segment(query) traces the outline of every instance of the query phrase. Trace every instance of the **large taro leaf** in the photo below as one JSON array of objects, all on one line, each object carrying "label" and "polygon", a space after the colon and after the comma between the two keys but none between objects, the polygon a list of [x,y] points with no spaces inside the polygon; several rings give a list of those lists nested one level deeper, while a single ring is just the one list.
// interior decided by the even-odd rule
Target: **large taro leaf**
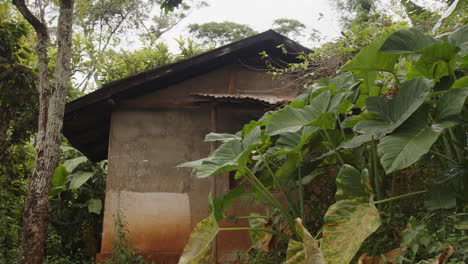
[{"label": "large taro leaf", "polygon": [[295,219],[296,225],[296,229],[302,237],[303,243],[291,239],[288,244],[287,254],[285,264],[326,264],[323,256],[322,251],[319,247],[317,242],[303,225],[301,219],[297,218]]},{"label": "large taro leaf", "polygon": [[458,56],[463,57],[465,57],[468,53],[468,26],[465,26],[460,28],[454,32],[448,37],[448,41],[449,43],[458,47],[462,50],[459,52]]},{"label": "large taro leaf", "polygon": [[421,76],[432,79],[439,80],[443,77],[451,74],[447,63],[449,63],[451,67],[455,67],[455,60],[457,53],[461,50],[456,46],[452,45],[446,41],[441,43],[435,43],[425,48],[418,52],[420,55],[418,59],[415,63],[411,64],[411,67],[408,67],[406,78],[410,79]]},{"label": "large taro leaf", "polygon": [[182,255],[179,260],[178,264],[190,264],[209,263],[208,261],[210,258],[211,243],[216,236],[220,229],[214,217],[210,216],[197,224],[191,234],[187,243],[184,248]]},{"label": "large taro leaf", "polygon": [[398,96],[392,99],[385,97],[370,97],[366,99],[366,106],[368,111],[379,119],[366,120],[362,120],[355,126],[355,130],[359,133],[373,135],[377,137],[380,137],[388,133],[390,133],[398,127],[414,113],[424,102],[429,94],[432,83],[431,80],[423,78],[416,78],[405,82],[401,85]]},{"label": "large taro leaf", "polygon": [[375,207],[370,197],[369,190],[368,175],[366,169],[361,173],[350,165],[344,165],[341,169],[337,177],[337,181],[336,203],[329,208],[325,216],[325,224],[323,228],[323,239],[321,247],[327,263],[349,264],[365,239],[376,230],[381,224],[379,213]]},{"label": "large taro leaf", "polygon": [[396,54],[413,53],[421,50],[433,44],[443,42],[432,37],[426,35],[421,31],[412,27],[411,29],[405,29],[399,30],[394,33],[388,37],[379,50],[386,53]]},{"label": "large taro leaf", "polygon": [[319,119],[322,114],[328,112],[331,98],[330,91],[324,91],[310,102],[310,104],[301,109],[296,108],[286,107],[277,111],[272,114],[270,119],[266,127],[266,134],[271,135],[277,135],[282,133],[291,132],[295,132],[299,130],[303,127],[310,124]]},{"label": "large taro leaf", "polygon": [[178,167],[186,167],[193,168],[196,176],[200,178],[203,178],[220,173],[235,170],[237,167],[237,160],[242,153],[243,152],[242,141],[234,139],[224,143],[215,151],[207,158],[195,161],[188,162],[178,165]]},{"label": "large taro leaf", "polygon": [[462,110],[468,95],[468,87],[464,88],[453,88],[444,93],[437,102],[435,117],[437,123],[454,122],[459,118],[459,115]]},{"label": "large taro leaf", "polygon": [[468,88],[461,88],[459,89],[451,89],[445,92],[437,102],[435,117],[435,122],[431,124],[426,123],[424,117],[419,115],[415,115],[394,131],[393,133],[382,138],[378,146],[378,151],[381,158],[381,163],[387,173],[389,173],[408,167],[417,161],[422,155],[426,154],[444,129],[456,125],[461,111],[468,95]]},{"label": "large taro leaf", "polygon": [[261,132],[260,126],[256,126],[249,131],[242,140],[234,138],[224,143],[207,158],[205,158],[180,164],[178,167],[184,167],[193,168],[195,175],[199,178],[203,178],[221,173],[232,171],[237,169],[247,161],[249,153],[262,143]]},{"label": "large taro leaf", "polygon": [[436,125],[431,125],[426,123],[423,117],[416,115],[415,117],[411,118],[391,134],[382,138],[378,146],[378,151],[381,163],[387,174],[407,167],[416,162],[420,157],[428,152],[432,145],[437,139],[442,131],[442,128]]},{"label": "large taro leaf", "polygon": [[385,71],[390,72],[394,72],[395,63],[398,61],[399,55],[383,53],[380,50],[386,38],[380,38],[375,41],[367,47],[362,49],[359,53],[342,68],[342,71],[365,72]]},{"label": "large taro leaf", "polygon": [[300,151],[303,147],[315,133],[318,129],[318,127],[305,126],[301,130],[294,132],[289,132],[283,133],[279,136],[274,145],[267,150],[266,155],[267,156],[273,155],[286,154],[290,152],[296,152]]}]

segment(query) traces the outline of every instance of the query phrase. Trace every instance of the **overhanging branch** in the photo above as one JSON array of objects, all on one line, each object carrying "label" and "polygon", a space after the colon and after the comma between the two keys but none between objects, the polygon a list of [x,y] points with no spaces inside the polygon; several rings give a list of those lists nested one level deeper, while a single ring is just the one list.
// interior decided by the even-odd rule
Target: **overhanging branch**
[{"label": "overhanging branch", "polygon": [[33,15],[26,5],[24,0],[13,0],[13,4],[16,6],[23,16],[34,28],[37,33],[46,37],[48,37],[47,28],[37,17]]}]

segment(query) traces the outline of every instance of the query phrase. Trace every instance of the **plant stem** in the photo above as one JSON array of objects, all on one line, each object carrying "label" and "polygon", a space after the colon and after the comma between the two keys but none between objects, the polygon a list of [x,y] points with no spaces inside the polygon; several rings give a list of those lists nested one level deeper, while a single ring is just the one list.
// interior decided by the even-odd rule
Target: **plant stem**
[{"label": "plant stem", "polygon": [[296,229],[295,228],[295,224],[293,219],[283,208],[276,198],[275,199],[269,191],[258,179],[248,167],[244,167],[247,173],[246,178],[252,185],[255,188],[261,193],[263,194],[265,198],[273,207],[278,209],[283,216],[288,222],[291,228],[291,229],[298,238],[300,237],[297,233]]},{"label": "plant stem", "polygon": [[[462,162],[463,160],[463,148],[459,146],[463,146],[460,144],[453,144],[456,156],[457,156],[458,160],[458,162]],[[450,139],[454,142],[457,142],[456,137],[454,133],[452,128],[449,128],[448,130],[450,135]]]},{"label": "plant stem", "polygon": [[283,238],[288,241],[292,238],[288,236],[283,233],[280,232],[275,230],[262,228],[241,227],[233,227],[231,228],[221,228],[218,230],[223,231],[241,231],[245,230],[252,231],[258,231],[271,233]]},{"label": "plant stem", "polygon": [[280,183],[276,176],[269,165],[269,163],[265,158],[262,152],[257,148],[257,150],[268,171],[274,182],[278,187],[280,190],[280,192],[284,197],[293,211],[295,215],[299,215],[292,201],[288,195],[286,193],[283,187]]},{"label": "plant stem", "polygon": [[270,218],[267,216],[262,216],[253,215],[249,216],[229,216],[226,218],[242,219],[253,219],[260,218],[266,219]]},{"label": "plant stem", "polygon": [[326,137],[330,144],[331,144],[332,148],[341,164],[345,164],[344,160],[343,159],[340,154],[336,148],[337,147],[332,144],[332,140],[330,136],[326,130],[325,128],[323,131]]},{"label": "plant stem", "polygon": [[303,221],[304,221],[304,225],[306,225],[305,221],[304,204],[304,197],[303,199],[304,193],[302,181],[302,174],[301,167],[299,167],[298,170],[299,191],[299,198],[300,216]]},{"label": "plant stem", "polygon": [[377,150],[374,137],[372,137],[371,145],[372,163],[372,167],[375,185],[376,191],[377,199],[380,200],[383,198],[381,190],[382,188],[382,180],[379,173],[378,166]]},{"label": "plant stem", "polygon": [[419,191],[406,194],[394,197],[389,198],[387,199],[376,201],[375,200],[374,204],[379,204],[388,202],[404,198],[412,196],[421,194],[426,193],[429,191],[427,190],[422,190],[424,191]]},{"label": "plant stem", "polygon": [[456,164],[456,161],[455,161],[449,157],[438,152],[433,150],[428,151],[438,156],[446,159],[454,164]]}]

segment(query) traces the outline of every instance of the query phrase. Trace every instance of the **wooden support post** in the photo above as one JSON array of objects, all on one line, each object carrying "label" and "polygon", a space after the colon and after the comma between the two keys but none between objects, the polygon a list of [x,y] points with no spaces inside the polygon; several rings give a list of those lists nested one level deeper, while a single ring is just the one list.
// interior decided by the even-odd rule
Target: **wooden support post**
[{"label": "wooden support post", "polygon": [[[217,103],[213,101],[212,103],[211,110],[211,132],[217,132],[217,113],[218,115]],[[217,238],[213,239],[211,246],[212,246],[211,254],[212,256],[212,263],[215,264],[217,263]],[[216,176],[212,176],[211,179],[211,188],[210,192],[213,197],[216,197],[216,190],[217,186],[216,181]],[[215,141],[211,141],[210,146],[211,152],[215,152],[217,145]]]}]

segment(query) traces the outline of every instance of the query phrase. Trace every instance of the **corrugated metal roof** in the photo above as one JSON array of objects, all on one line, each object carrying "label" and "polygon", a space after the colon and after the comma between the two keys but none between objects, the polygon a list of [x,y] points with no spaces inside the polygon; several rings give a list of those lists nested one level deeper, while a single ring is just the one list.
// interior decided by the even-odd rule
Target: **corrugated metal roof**
[{"label": "corrugated metal roof", "polygon": [[239,94],[222,94],[216,93],[218,94],[204,93],[192,93],[192,95],[199,97],[208,98],[222,101],[237,102],[249,102],[253,101],[266,104],[272,105],[276,105],[291,102],[294,98],[294,97],[266,95]]}]

